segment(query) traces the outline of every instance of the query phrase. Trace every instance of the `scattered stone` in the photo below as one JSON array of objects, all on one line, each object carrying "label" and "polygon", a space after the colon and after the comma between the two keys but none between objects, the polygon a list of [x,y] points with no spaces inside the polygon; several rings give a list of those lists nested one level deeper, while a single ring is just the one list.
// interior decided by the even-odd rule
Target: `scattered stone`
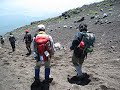
[{"label": "scattered stone", "polygon": [[65,28],[67,28],[67,25],[62,26]]},{"label": "scattered stone", "polygon": [[103,9],[100,9],[101,12],[103,12]]},{"label": "scattered stone", "polygon": [[51,33],[53,30],[50,30]]},{"label": "scattered stone", "polygon": [[109,14],[105,13],[103,14],[103,18],[108,17],[108,15]]},{"label": "scattered stone", "polygon": [[60,50],[62,46],[60,46],[62,45],[58,42],[54,44],[54,46],[56,50]]},{"label": "scattered stone", "polygon": [[77,21],[78,22],[76,23],[81,22],[85,20],[85,17],[82,17],[81,19]]},{"label": "scattered stone", "polygon": [[100,85],[100,88],[103,90],[108,90],[108,88],[104,85]]},{"label": "scattered stone", "polygon": [[70,26],[70,30],[72,27],[73,26]]},{"label": "scattered stone", "polygon": [[89,19],[94,19],[96,17],[94,16],[93,16]]}]

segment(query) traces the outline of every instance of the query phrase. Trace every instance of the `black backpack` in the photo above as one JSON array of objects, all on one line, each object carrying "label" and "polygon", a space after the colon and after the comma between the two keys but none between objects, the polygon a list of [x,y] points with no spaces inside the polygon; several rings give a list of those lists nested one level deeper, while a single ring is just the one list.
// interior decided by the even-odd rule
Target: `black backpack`
[{"label": "black backpack", "polygon": [[[84,33],[86,32],[81,32],[82,37],[81,38],[80,40],[78,36],[78,40],[77,43],[78,43],[76,47],[74,48],[74,52],[76,56],[76,57],[87,56],[87,53],[91,53],[93,50],[95,39],[95,34],[91,33],[93,32],[88,32]],[[84,47],[81,48],[80,46],[81,42],[84,44]]]},{"label": "black backpack", "polygon": [[32,38],[31,34],[26,34],[24,38],[26,43],[31,43],[32,42]]},{"label": "black backpack", "polygon": [[15,37],[10,37],[9,40],[11,42],[15,42],[16,41]]}]

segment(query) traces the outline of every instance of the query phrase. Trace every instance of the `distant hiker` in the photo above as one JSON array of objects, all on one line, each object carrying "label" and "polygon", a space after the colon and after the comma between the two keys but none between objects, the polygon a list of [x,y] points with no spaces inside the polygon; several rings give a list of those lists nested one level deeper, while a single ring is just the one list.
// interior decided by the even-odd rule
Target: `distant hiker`
[{"label": "distant hiker", "polygon": [[80,24],[79,27],[79,31],[75,36],[74,40],[72,42],[72,46],[71,44],[70,50],[74,50],[73,54],[72,59],[73,64],[77,72],[77,76],[78,80],[82,80],[83,79],[84,75],[82,72],[82,65],[84,61],[85,57],[87,57],[87,55],[88,53],[93,51],[93,45],[95,41],[95,35],[92,33],[87,31],[87,25],[85,24]]},{"label": "distant hiker", "polygon": [[25,31],[25,35],[23,41],[25,41],[26,47],[28,51],[29,52],[25,55],[30,55],[31,53],[31,46],[32,38],[31,34],[30,34],[28,29],[26,30]]},{"label": "distant hiker", "polygon": [[13,34],[11,32],[9,38],[9,39],[12,49],[13,53],[15,50],[15,42],[16,40]]},{"label": "distant hiker", "polygon": [[51,57],[54,53],[54,48],[53,44],[54,46],[53,40],[51,36],[45,33],[45,26],[43,24],[39,24],[41,25],[38,25],[38,34],[36,34],[33,40],[34,54],[34,58],[36,59],[35,74],[35,82],[38,81],[40,81],[39,75],[40,71],[41,64],[44,63],[45,69],[45,82],[51,83],[53,79],[54,78],[51,78],[49,77],[50,73],[50,61]]},{"label": "distant hiker", "polygon": [[4,43],[4,39],[3,36],[0,36],[0,41],[3,48]]}]

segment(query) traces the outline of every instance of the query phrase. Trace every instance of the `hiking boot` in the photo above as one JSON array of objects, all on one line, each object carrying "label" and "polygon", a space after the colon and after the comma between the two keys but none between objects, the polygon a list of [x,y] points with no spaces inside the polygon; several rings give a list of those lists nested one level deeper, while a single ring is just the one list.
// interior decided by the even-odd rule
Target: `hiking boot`
[{"label": "hiking boot", "polygon": [[27,56],[31,54],[32,53],[28,53],[26,54]]},{"label": "hiking boot", "polygon": [[82,76],[77,76],[77,80],[80,81],[82,81],[84,79],[84,75],[80,75]]},{"label": "hiking boot", "polygon": [[86,73],[82,73],[84,78],[89,78],[91,76]]},{"label": "hiking boot", "polygon": [[35,78],[35,80],[32,85],[33,86],[37,87],[40,86],[41,82],[40,83],[40,79]]},{"label": "hiking boot", "polygon": [[13,48],[12,50],[14,53],[15,49],[15,48]]},{"label": "hiking boot", "polygon": [[80,76],[76,75],[76,77],[80,79],[89,78],[90,76],[86,73],[82,73],[82,76]]},{"label": "hiking boot", "polygon": [[47,78],[49,79],[45,79],[43,82],[47,83],[51,83],[53,80],[53,78]]}]

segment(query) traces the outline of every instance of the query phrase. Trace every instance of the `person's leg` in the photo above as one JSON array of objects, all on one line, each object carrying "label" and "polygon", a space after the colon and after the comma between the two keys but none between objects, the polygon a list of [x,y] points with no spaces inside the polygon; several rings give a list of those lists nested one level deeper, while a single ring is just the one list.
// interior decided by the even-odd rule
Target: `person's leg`
[{"label": "person's leg", "polygon": [[37,62],[36,60],[35,72],[35,78],[36,80],[41,78],[38,76],[40,75],[40,71],[41,63],[40,61]]},{"label": "person's leg", "polygon": [[12,51],[14,51],[13,44],[14,43],[10,42],[12,49]]},{"label": "person's leg", "polygon": [[48,61],[45,61],[45,81],[49,83],[51,83],[53,79],[53,78],[48,77],[50,76],[50,60],[46,60]]},{"label": "person's leg", "polygon": [[31,54],[31,43],[29,46],[29,54]]},{"label": "person's leg", "polygon": [[28,43],[26,43],[26,48],[28,51]]},{"label": "person's leg", "polygon": [[31,43],[27,43],[26,47],[28,51],[28,55],[32,54],[31,53]]},{"label": "person's leg", "polygon": [[79,62],[80,58],[76,57],[75,54],[73,54],[72,61],[77,73],[78,78],[80,76],[82,76],[82,71],[81,66],[82,68],[82,63],[80,64]]},{"label": "person's leg", "polygon": [[11,44],[13,52],[15,51],[15,42],[12,42]]},{"label": "person's leg", "polygon": [[35,79],[33,83],[32,82],[32,86],[36,86],[34,87],[40,86],[41,81],[40,80],[39,73],[40,75],[40,68],[41,64],[39,60],[39,62],[36,61],[35,72],[35,78],[34,76]]},{"label": "person's leg", "polygon": [[50,60],[46,60],[48,61],[45,61],[45,79],[49,79],[50,71]]}]

